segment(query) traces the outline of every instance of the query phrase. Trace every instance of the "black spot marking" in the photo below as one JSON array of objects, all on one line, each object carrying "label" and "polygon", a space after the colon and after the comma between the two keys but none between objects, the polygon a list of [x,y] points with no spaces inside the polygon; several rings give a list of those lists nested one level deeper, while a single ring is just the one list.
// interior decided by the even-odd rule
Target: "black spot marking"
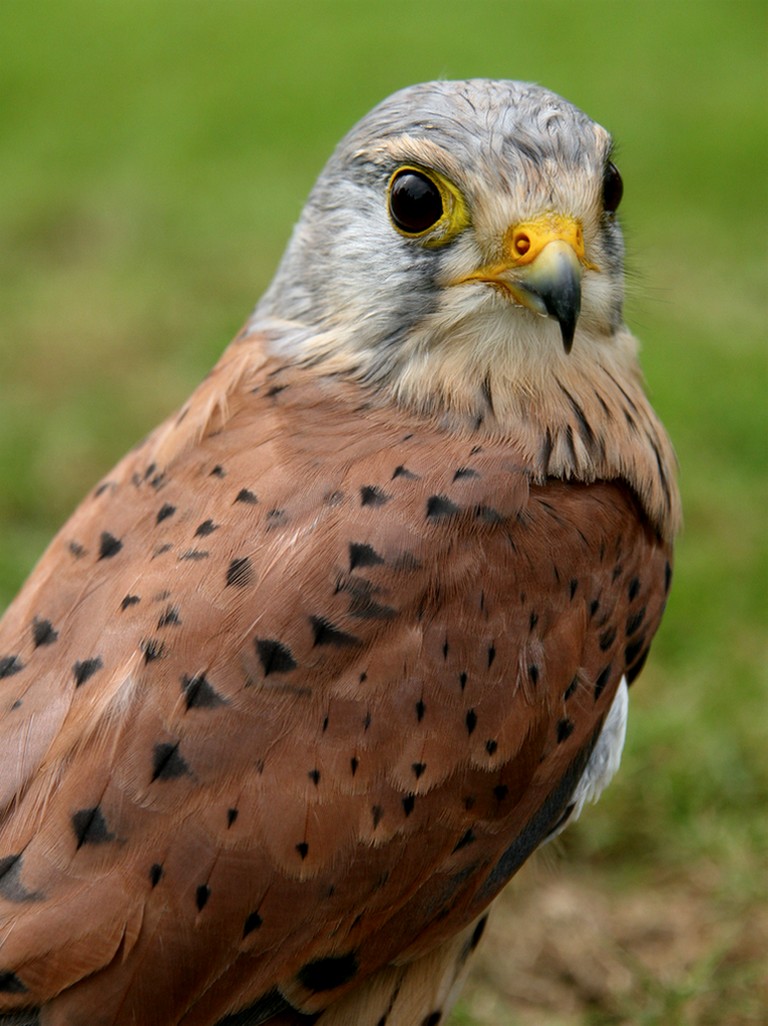
[{"label": "black spot marking", "polygon": [[227,827],[230,828],[234,824],[238,817],[239,813],[238,808],[229,808],[227,811]]},{"label": "black spot marking", "polygon": [[74,558],[79,559],[83,557],[86,553],[86,551],[82,544],[74,540],[73,540],[68,543],[68,549]]},{"label": "black spot marking", "polygon": [[268,511],[267,516],[267,530],[271,530],[275,528],[283,525],[288,522],[288,518],[284,509],[278,508],[273,508]]},{"label": "black spot marking", "polygon": [[353,756],[350,760],[350,764],[352,776],[355,776],[357,769],[359,765],[359,761],[357,757]]},{"label": "black spot marking", "polygon": [[349,548],[349,569],[352,571],[361,567],[368,567],[382,564],[386,561],[369,544],[361,543],[350,543]]},{"label": "black spot marking", "polygon": [[273,673],[280,673],[289,672],[295,669],[297,665],[289,648],[275,639],[262,639],[256,638],[255,644],[265,677]]},{"label": "black spot marking", "polygon": [[469,828],[458,841],[452,850],[452,854],[471,844],[476,840],[476,836],[471,828]]},{"label": "black spot marking", "polygon": [[447,660],[448,655],[449,651],[449,643],[447,637],[444,642],[442,650],[444,661]]},{"label": "black spot marking", "polygon": [[612,574],[612,581],[617,581],[619,577],[623,574],[624,570],[623,564],[617,563],[614,568]]},{"label": "black spot marking", "polygon": [[502,784],[493,787],[493,792],[494,796],[498,802],[502,802],[508,797],[509,791],[509,786]]},{"label": "black spot marking", "polygon": [[17,655],[7,655],[0,658],[0,680],[14,675],[22,671],[24,666]]},{"label": "black spot marking", "polygon": [[253,1005],[227,1015],[217,1021],[214,1026],[257,1026],[272,1021],[274,1017],[287,1013],[288,1018],[282,1021],[289,1022],[294,1026],[313,1026],[321,1013],[305,1014],[300,1012],[287,1002],[276,988],[261,996]]},{"label": "black spot marking", "polygon": [[614,627],[610,627],[602,633],[599,639],[599,646],[602,651],[607,651],[612,645],[616,637],[616,630]]},{"label": "black spot marking", "polygon": [[253,578],[253,571],[251,562],[248,557],[240,557],[232,560],[228,568],[226,575],[226,585],[241,588],[249,584]]},{"label": "black spot marking", "polygon": [[530,632],[534,629],[538,622],[539,617],[535,611],[530,614],[529,626]]},{"label": "black spot marking", "polygon": [[562,719],[558,722],[556,737],[557,735],[557,743],[559,744],[565,741],[572,733],[574,729],[574,725],[572,721],[568,719]]},{"label": "black spot marking", "polygon": [[435,1010],[425,1017],[419,1026],[438,1026],[442,1019],[442,1012],[438,1010]]},{"label": "black spot marking", "polygon": [[127,594],[123,599],[120,607],[122,612],[123,611],[131,606],[138,604],[141,600],[139,596],[132,594]]},{"label": "black spot marking", "polygon": [[203,884],[198,886],[196,890],[195,901],[198,911],[202,911],[206,904],[210,896],[211,892],[210,888],[207,885]]},{"label": "black spot marking", "polygon": [[90,679],[96,672],[102,668],[103,663],[100,657],[97,656],[86,660],[76,662],[73,666],[72,669],[76,687],[79,687]]},{"label": "black spot marking", "polygon": [[[500,524],[506,519],[499,511],[485,504],[481,504],[475,508],[475,514],[476,518],[488,524]],[[510,544],[514,549],[514,543],[508,538]]]},{"label": "black spot marking", "polygon": [[[7,971],[0,971],[0,993],[18,994],[27,992],[27,988],[15,973]],[[10,1019],[11,1026],[13,1026],[14,1019]]]},{"label": "black spot marking", "polygon": [[612,668],[611,663],[600,672],[595,682],[594,689],[594,698],[596,702],[599,699],[604,689],[610,678]]},{"label": "black spot marking", "polygon": [[77,850],[88,843],[96,845],[113,841],[115,836],[108,830],[106,822],[99,806],[95,806],[79,810],[72,815],[71,822],[77,842]]},{"label": "black spot marking", "polygon": [[535,686],[537,685],[539,678],[539,669],[537,665],[533,664],[528,666],[528,673],[531,683]]},{"label": "black spot marking", "polygon": [[578,678],[579,677],[575,676],[564,693],[564,700],[568,700],[574,693],[578,686]]},{"label": "black spot marking", "polygon": [[471,735],[477,726],[477,715],[474,709],[469,709],[466,715],[465,720],[468,735]]},{"label": "black spot marking", "polygon": [[259,501],[255,493],[246,488],[242,488],[235,497],[234,502],[238,502],[250,505],[256,505]]},{"label": "black spot marking", "polygon": [[218,525],[211,519],[207,519],[200,524],[195,531],[194,536],[197,537],[204,537],[209,535],[218,529]]},{"label": "black spot marking", "polygon": [[415,804],[415,795],[411,794],[402,799],[402,804],[404,812],[406,817],[409,817],[413,811]]},{"label": "black spot marking", "polygon": [[176,511],[176,507],[168,503],[165,503],[158,512],[156,518],[156,524],[160,523],[164,520],[172,516]]},{"label": "black spot marking", "polygon": [[263,920],[258,911],[254,911],[247,916],[244,922],[242,938],[244,938],[262,926]]},{"label": "black spot marking", "polygon": [[158,863],[154,863],[150,868],[149,875],[151,886],[154,889],[158,884],[162,878],[164,871],[162,865]]},{"label": "black spot marking", "polygon": [[568,391],[561,385],[559,386],[567,398],[576,418],[576,426],[580,437],[586,449],[590,452],[594,449],[595,438],[593,430],[588,422],[581,406]]},{"label": "black spot marking", "polygon": [[489,669],[492,665],[495,659],[496,654],[496,650],[494,645],[490,645],[488,649],[487,654],[487,665]]},{"label": "black spot marking", "polygon": [[369,485],[360,488],[361,506],[367,506],[380,507],[387,503],[391,497],[377,486]]},{"label": "black spot marking", "polygon": [[454,516],[460,513],[460,507],[455,504],[445,495],[433,495],[428,498],[426,508],[426,517],[429,519],[439,519]]},{"label": "black spot marking", "polygon": [[498,747],[498,742],[494,739],[487,739],[485,747],[487,752],[489,756],[493,756],[496,752]]},{"label": "black spot marking", "polygon": [[546,471],[548,468],[553,446],[553,442],[551,432],[549,428],[547,428],[541,447],[540,454],[540,460],[542,468]]},{"label": "black spot marking", "polygon": [[319,770],[315,768],[308,773],[309,777],[316,786],[319,784],[320,776],[321,775]]},{"label": "black spot marking", "polygon": [[313,631],[313,646],[331,645],[337,647],[351,646],[361,644],[358,638],[343,631],[321,617],[311,616],[310,621]]},{"label": "black spot marking", "polygon": [[549,791],[543,801],[533,813],[525,826],[517,832],[515,838],[490,872],[477,896],[478,899],[489,900],[513,875],[551,831],[562,815],[586,766],[602,727],[599,722],[596,728],[571,761],[557,785]]},{"label": "black spot marking", "polygon": [[625,636],[628,638],[632,636],[640,627],[645,619],[646,611],[646,607],[644,606],[631,615],[627,619],[625,629]]},{"label": "black spot marking", "polygon": [[573,599],[576,593],[578,586],[578,580],[574,578],[570,580],[569,587],[570,598]]},{"label": "black spot marking", "polygon": [[420,479],[418,475],[410,471],[403,465],[398,465],[395,469],[392,475],[392,480],[401,477],[410,480]]},{"label": "black spot marking", "polygon": [[145,664],[148,664],[162,657],[165,648],[164,643],[156,639],[144,639],[140,644],[140,649],[144,655]]},{"label": "black spot marking", "polygon": [[153,752],[153,769],[151,778],[152,782],[159,780],[166,781],[190,774],[189,767],[178,751],[179,742],[165,742],[155,745]]},{"label": "black spot marking", "polygon": [[472,468],[466,467],[459,467],[454,473],[452,481],[455,482],[458,480],[470,478],[478,478],[481,476],[477,471]]},{"label": "black spot marking", "polygon": [[371,809],[372,819],[374,829],[376,829],[380,822],[384,814],[383,806],[378,805],[373,805]]},{"label": "black spot marking", "polygon": [[100,534],[99,555],[98,559],[101,560],[114,557],[123,547],[122,541],[114,536],[110,533],[105,531]]},{"label": "black spot marking", "polygon": [[344,955],[328,957],[317,959],[304,965],[297,974],[299,982],[308,990],[315,992],[326,992],[337,988],[348,982],[355,977],[358,971],[358,963],[355,953],[351,952]]},{"label": "black spot marking", "polygon": [[468,674],[464,671],[462,671],[459,676],[460,687],[462,691],[464,690],[468,679]]},{"label": "black spot marking", "polygon": [[181,682],[186,701],[186,709],[199,708],[211,709],[227,703],[216,691],[203,673],[193,677],[183,676]]},{"label": "black spot marking", "polygon": [[487,915],[481,918],[476,924],[469,942],[469,947],[470,951],[474,951],[477,947],[484,933],[487,923]]},{"label": "black spot marking", "polygon": [[645,644],[645,635],[641,635],[626,646],[624,655],[625,659],[625,665],[630,666],[634,663],[638,656],[644,648]]},{"label": "black spot marking", "polygon": [[417,721],[421,722],[424,716],[425,712],[425,703],[420,699],[416,704],[415,708],[416,708]]},{"label": "black spot marking", "polygon": [[648,646],[631,668],[627,669],[625,675],[627,680],[627,684],[631,685],[637,677],[643,668],[647,659],[650,649]]},{"label": "black spot marking", "polygon": [[179,609],[177,606],[168,606],[158,621],[157,627],[160,628],[171,625],[176,626],[181,624]]},{"label": "black spot marking", "polygon": [[412,770],[416,779],[419,779],[424,773],[426,769],[426,764],[421,762],[417,762],[412,764]]},{"label": "black spot marking", "polygon": [[640,583],[639,578],[635,576],[630,580],[628,587],[628,596],[630,601],[634,601],[640,590]]},{"label": "black spot marking", "polygon": [[294,847],[303,861],[307,857],[309,849],[309,844],[305,842],[301,842]]},{"label": "black spot marking", "polygon": [[29,891],[23,884],[21,880],[21,873],[23,865],[23,857],[20,852],[0,859],[0,895],[9,902],[18,903],[37,901],[44,898],[44,894],[39,891]]},{"label": "black spot marking", "polygon": [[589,611],[590,618],[594,617],[599,609],[600,603],[598,599],[594,599],[590,604]]},{"label": "black spot marking", "polygon": [[209,558],[209,552],[205,550],[193,549],[188,549],[178,556],[178,561],[190,561],[194,562],[203,560]]},{"label": "black spot marking", "polygon": [[277,384],[270,387],[266,393],[266,398],[274,398],[289,386],[284,384],[282,385]]},{"label": "black spot marking", "polygon": [[209,476],[223,478],[226,476],[226,472],[222,466],[217,464],[212,469],[209,474]]},{"label": "black spot marking", "polygon": [[49,645],[55,643],[58,638],[58,633],[54,628],[50,620],[35,617],[32,626],[32,632],[34,647],[39,647]]},{"label": "black spot marking", "polygon": [[397,611],[392,607],[374,601],[369,594],[362,592],[357,594],[353,594],[350,600],[349,613],[357,618],[367,620],[375,619],[382,620],[387,620],[392,619],[397,616]]}]

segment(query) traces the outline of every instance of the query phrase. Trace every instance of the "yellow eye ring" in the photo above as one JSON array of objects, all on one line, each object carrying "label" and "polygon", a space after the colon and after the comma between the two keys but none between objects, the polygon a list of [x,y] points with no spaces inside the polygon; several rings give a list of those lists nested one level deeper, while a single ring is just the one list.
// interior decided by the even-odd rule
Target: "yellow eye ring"
[{"label": "yellow eye ring", "polygon": [[387,192],[389,216],[395,229],[406,238],[422,240],[424,245],[432,247],[446,244],[470,223],[465,202],[455,185],[435,170],[411,165],[402,165],[395,170],[389,180]]}]

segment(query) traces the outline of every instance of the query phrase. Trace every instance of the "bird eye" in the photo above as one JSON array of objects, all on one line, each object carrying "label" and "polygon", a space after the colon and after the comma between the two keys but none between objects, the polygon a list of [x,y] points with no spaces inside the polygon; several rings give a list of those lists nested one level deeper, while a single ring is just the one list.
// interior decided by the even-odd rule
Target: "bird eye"
[{"label": "bird eye", "polygon": [[433,227],[443,215],[443,201],[440,189],[426,174],[416,169],[406,168],[397,172],[391,180],[389,192],[389,211],[396,228],[409,235],[419,235]]},{"label": "bird eye", "polygon": [[620,173],[614,164],[609,161],[606,166],[603,179],[603,207],[606,212],[611,213],[616,211],[621,201],[623,193],[623,182]]}]

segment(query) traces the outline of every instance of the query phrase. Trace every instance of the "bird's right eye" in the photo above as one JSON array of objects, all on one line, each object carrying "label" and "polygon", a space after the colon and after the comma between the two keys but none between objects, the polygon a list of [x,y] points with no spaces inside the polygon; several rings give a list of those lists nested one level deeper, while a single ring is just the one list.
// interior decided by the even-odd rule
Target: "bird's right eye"
[{"label": "bird's right eye", "polygon": [[443,216],[444,210],[442,194],[437,184],[422,171],[412,168],[402,168],[393,175],[389,188],[389,209],[392,220],[397,228],[404,234],[411,236],[420,236],[435,226]]},{"label": "bird's right eye", "polygon": [[616,211],[621,201],[623,193],[623,184],[621,176],[617,168],[613,162],[609,161],[605,167],[603,181],[603,208],[608,213],[612,213]]}]

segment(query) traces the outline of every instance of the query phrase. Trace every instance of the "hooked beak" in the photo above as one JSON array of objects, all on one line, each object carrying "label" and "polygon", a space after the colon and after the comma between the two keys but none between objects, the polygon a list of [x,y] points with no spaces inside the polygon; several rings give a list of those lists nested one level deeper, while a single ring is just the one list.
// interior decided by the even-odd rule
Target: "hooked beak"
[{"label": "hooked beak", "polygon": [[565,353],[570,353],[581,305],[581,280],[584,268],[599,270],[586,260],[581,225],[573,218],[555,214],[546,214],[535,220],[511,226],[504,235],[502,260],[496,264],[481,268],[456,283],[480,282],[499,288],[516,303],[542,315],[549,316],[558,321]]}]

